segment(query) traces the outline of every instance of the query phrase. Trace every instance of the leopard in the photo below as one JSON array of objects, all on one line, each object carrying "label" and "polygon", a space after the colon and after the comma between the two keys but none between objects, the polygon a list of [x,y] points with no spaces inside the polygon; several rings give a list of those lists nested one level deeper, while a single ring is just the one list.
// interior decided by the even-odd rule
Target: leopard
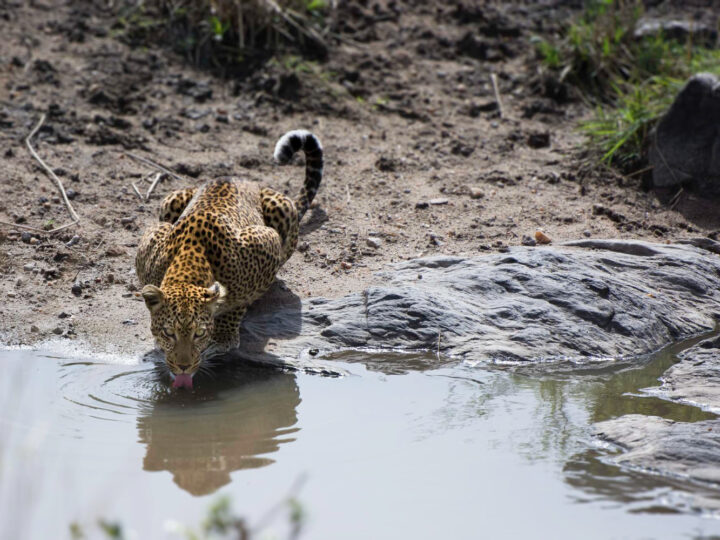
[{"label": "leopard", "polygon": [[136,273],[142,287],[140,293],[150,314],[150,329],[156,343],[163,352],[173,388],[193,388],[193,378],[209,359],[240,347],[240,325],[249,307],[271,287],[279,270],[292,255],[297,246],[300,222],[313,201],[323,176],[324,154],[320,140],[308,130],[294,130],[286,133],[277,141],[273,155],[277,164],[288,164],[301,149],[305,156],[305,179],[299,194],[294,198],[267,187],[261,187],[259,182],[235,177],[218,177],[198,186],[181,189],[168,194],[160,205],[159,220],[145,231],[139,243],[135,261]]}]

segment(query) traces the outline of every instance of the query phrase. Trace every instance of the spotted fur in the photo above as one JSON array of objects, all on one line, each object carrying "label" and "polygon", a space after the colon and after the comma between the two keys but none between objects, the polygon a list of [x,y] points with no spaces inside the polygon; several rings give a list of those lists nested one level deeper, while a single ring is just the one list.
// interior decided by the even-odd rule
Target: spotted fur
[{"label": "spotted fur", "polygon": [[143,287],[142,295],[151,314],[151,331],[166,356],[166,362],[172,374],[195,374],[201,365],[203,352],[210,350],[221,352],[239,346],[239,325],[248,307],[268,289],[280,268],[292,254],[297,244],[299,222],[315,196],[322,177],[323,151],[318,139],[308,131],[290,131],[279,140],[275,149],[275,159],[286,164],[294,153],[302,149],[306,156],[306,172],[304,185],[297,199],[293,200],[275,191],[232,178],[222,178],[210,181],[199,187],[188,188],[171,193],[160,205],[160,222],[149,228],[142,237],[136,258],[137,275]]}]

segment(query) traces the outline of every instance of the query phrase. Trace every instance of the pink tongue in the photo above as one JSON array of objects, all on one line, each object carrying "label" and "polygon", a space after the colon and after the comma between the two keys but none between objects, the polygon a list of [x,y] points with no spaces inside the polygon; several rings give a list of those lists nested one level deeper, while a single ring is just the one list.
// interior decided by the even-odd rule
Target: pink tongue
[{"label": "pink tongue", "polygon": [[180,374],[175,376],[172,386],[174,388],[181,388],[185,387],[191,390],[193,386],[192,383],[192,376],[189,374]]}]

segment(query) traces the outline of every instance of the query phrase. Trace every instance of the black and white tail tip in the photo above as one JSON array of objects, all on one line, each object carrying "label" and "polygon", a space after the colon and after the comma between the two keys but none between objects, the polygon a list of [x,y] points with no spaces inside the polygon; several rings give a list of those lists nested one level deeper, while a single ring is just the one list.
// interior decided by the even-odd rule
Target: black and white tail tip
[{"label": "black and white tail tip", "polygon": [[305,183],[296,202],[300,219],[305,214],[315,196],[322,178],[323,170],[323,150],[319,139],[311,133],[305,130],[294,130],[287,133],[280,138],[275,146],[274,157],[279,164],[287,164],[296,152],[301,150],[305,153],[306,166]]}]

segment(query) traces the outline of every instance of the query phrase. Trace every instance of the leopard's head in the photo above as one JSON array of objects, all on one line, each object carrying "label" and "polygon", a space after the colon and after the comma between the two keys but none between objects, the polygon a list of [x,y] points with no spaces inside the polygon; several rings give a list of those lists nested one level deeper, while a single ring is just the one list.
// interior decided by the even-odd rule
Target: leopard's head
[{"label": "leopard's head", "polygon": [[147,284],[142,290],[142,295],[151,315],[151,331],[157,342],[165,354],[165,360],[172,376],[174,388],[186,386],[192,389],[192,378],[201,365],[201,354],[209,345],[214,326],[213,315],[226,296],[226,290],[220,283],[216,282],[208,288],[185,283],[172,285],[162,288]]}]

